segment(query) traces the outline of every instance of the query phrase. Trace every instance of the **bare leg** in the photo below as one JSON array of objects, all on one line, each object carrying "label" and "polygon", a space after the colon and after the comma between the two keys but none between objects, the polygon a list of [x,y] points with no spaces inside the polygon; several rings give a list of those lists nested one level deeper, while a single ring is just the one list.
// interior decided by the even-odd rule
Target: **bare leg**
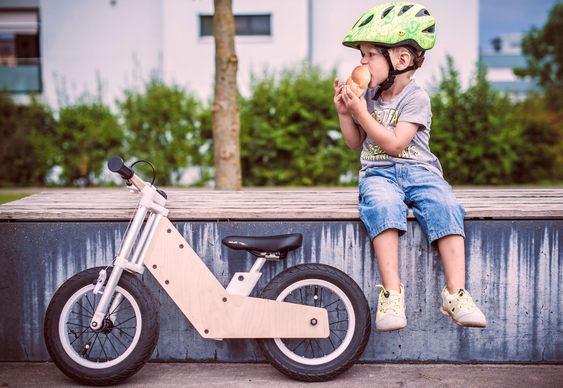
[{"label": "bare leg", "polygon": [[373,244],[376,255],[380,273],[383,285],[386,290],[392,290],[400,292],[400,280],[398,268],[398,255],[399,235],[397,229],[387,229],[373,239]]},{"label": "bare leg", "polygon": [[465,261],[464,240],[462,236],[458,235],[449,235],[442,238],[437,241],[439,252],[443,263],[446,280],[446,284],[448,291],[452,294],[456,292],[460,289],[465,289]]}]

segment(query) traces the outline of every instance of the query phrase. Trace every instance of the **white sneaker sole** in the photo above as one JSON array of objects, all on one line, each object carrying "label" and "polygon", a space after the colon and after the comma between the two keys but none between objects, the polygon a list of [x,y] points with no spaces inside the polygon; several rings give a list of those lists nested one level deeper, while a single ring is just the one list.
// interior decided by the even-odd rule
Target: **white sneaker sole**
[{"label": "white sneaker sole", "polygon": [[382,328],[378,328],[376,325],[376,331],[381,332],[385,332],[399,330],[404,328],[408,325],[405,323],[403,324],[399,324],[392,326]]},{"label": "white sneaker sole", "polygon": [[464,327],[486,328],[486,323],[484,324],[481,322],[470,322],[472,321],[462,323],[456,320],[450,312],[442,306],[440,306],[440,309],[441,313],[445,315],[450,317],[457,325]]}]

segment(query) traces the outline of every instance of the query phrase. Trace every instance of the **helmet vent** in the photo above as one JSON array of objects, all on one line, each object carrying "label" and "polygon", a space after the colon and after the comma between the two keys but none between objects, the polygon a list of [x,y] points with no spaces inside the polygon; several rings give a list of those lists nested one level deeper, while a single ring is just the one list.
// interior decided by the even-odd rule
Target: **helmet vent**
[{"label": "helmet vent", "polygon": [[371,19],[372,21],[374,15],[373,14],[371,15],[364,20],[358,27],[360,27],[364,26],[370,22],[371,22]]},{"label": "helmet vent", "polygon": [[409,4],[411,5],[407,5],[403,6],[397,15],[398,16],[400,16],[414,6],[414,4]]},{"label": "helmet vent", "polygon": [[391,11],[392,9],[393,11],[394,5],[384,10],[382,14],[381,19],[384,19]]},{"label": "helmet vent", "polygon": [[414,16],[419,17],[426,16],[430,16],[430,13],[426,10],[428,9],[422,9]]},{"label": "helmet vent", "polygon": [[427,33],[434,33],[435,31],[435,25],[433,25],[429,27],[422,31],[422,32]]}]

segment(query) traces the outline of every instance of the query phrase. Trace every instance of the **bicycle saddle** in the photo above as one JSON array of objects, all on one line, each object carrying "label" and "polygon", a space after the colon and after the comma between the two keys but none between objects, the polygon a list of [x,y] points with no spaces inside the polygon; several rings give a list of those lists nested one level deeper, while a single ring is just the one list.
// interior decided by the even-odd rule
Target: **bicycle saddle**
[{"label": "bicycle saddle", "polygon": [[301,246],[303,238],[302,234],[295,233],[290,234],[271,236],[227,236],[222,241],[223,244],[233,249],[240,250],[267,252],[277,252],[284,253],[298,248]]}]

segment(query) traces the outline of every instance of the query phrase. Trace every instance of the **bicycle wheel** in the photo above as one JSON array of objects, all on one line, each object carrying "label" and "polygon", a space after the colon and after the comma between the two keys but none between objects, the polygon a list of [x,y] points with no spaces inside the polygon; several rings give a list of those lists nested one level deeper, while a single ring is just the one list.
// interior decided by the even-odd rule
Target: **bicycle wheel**
[{"label": "bicycle wheel", "polygon": [[[159,332],[159,313],[156,300],[150,291],[139,278],[127,272],[123,273],[115,291],[114,298],[119,298],[117,306],[105,317],[102,330],[96,332],[90,328],[89,323],[102,296],[92,293],[101,267],[86,270],[77,274],[68,280],[57,290],[50,303],[45,316],[44,331],[45,342],[49,353],[54,362],[63,373],[80,383],[92,385],[108,385],[118,383],[133,375],[144,365],[151,355],[157,343]],[[111,267],[108,271],[108,279],[111,272]]]},{"label": "bicycle wheel", "polygon": [[326,308],[328,312],[330,334],[328,338],[312,339],[271,339],[257,340],[266,359],[281,372],[294,379],[304,381],[325,381],[334,378],[348,369],[359,359],[367,344],[371,331],[371,321],[368,303],[361,289],[350,277],[343,272],[328,265],[314,264],[305,264],[292,267],[275,276],[262,291],[261,297],[274,300]]}]

